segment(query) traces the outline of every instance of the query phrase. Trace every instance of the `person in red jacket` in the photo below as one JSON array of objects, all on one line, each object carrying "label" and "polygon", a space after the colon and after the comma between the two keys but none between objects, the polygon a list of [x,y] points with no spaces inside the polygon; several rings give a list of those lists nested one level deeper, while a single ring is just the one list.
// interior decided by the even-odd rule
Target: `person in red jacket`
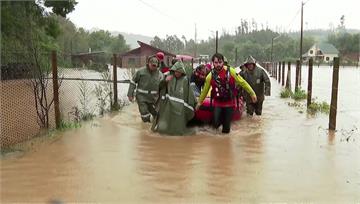
[{"label": "person in red jacket", "polygon": [[161,72],[165,75],[168,75],[170,70],[170,69],[164,62],[164,58],[165,56],[163,52],[160,52],[156,53],[156,56],[159,61],[160,61],[160,65],[159,68]]},{"label": "person in red jacket", "polygon": [[233,113],[234,108],[236,105],[236,85],[240,85],[247,92],[248,92],[253,103],[254,103],[258,100],[254,91],[251,87],[241,76],[237,75],[235,69],[231,67],[224,66],[224,57],[221,53],[217,53],[212,56],[213,70],[206,76],[204,88],[203,89],[198,100],[198,104],[196,106],[197,111],[207,95],[211,85],[211,96],[213,100],[212,104],[214,108],[213,120],[213,124],[214,128],[218,128],[222,124],[222,133],[229,133],[230,131],[231,121]]}]

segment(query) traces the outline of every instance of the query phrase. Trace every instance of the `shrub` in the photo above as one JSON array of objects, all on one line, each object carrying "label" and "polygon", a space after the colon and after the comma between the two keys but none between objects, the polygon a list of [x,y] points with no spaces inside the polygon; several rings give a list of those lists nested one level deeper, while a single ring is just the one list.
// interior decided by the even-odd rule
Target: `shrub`
[{"label": "shrub", "polygon": [[290,98],[293,94],[291,90],[287,88],[285,89],[283,89],[280,94],[280,97],[283,98]]},{"label": "shrub", "polygon": [[329,114],[330,110],[330,106],[327,102],[323,101],[322,103],[314,101],[315,102],[312,102],[309,106],[307,110],[307,112],[311,114],[316,114],[314,113],[320,112],[324,113]]},{"label": "shrub", "polygon": [[302,100],[307,98],[307,92],[306,94],[305,90],[303,90],[300,88],[298,89],[296,89],[294,94],[293,92],[292,98],[295,100]]}]

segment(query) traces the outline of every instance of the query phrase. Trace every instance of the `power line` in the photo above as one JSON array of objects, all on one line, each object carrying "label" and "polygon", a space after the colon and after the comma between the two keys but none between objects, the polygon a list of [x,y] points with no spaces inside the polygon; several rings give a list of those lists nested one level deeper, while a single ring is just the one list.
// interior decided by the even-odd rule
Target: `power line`
[{"label": "power line", "polygon": [[146,2],[142,0],[137,0],[146,6],[157,12],[163,16],[171,19],[171,20],[176,22],[179,23],[185,24],[184,21],[179,20],[181,19],[174,18],[174,17],[169,15],[157,8],[148,3],[146,3]]}]

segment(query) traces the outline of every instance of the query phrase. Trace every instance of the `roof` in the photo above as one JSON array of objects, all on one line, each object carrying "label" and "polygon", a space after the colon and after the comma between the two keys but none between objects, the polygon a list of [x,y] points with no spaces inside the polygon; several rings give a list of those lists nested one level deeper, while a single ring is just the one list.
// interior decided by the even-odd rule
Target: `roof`
[{"label": "roof", "polygon": [[320,49],[321,50],[323,54],[339,54],[339,52],[332,44],[326,43],[319,43],[321,44],[317,44],[318,49]]},{"label": "roof", "polygon": [[132,55],[136,55],[141,53],[141,49],[139,48],[142,47],[147,47],[155,51],[156,52],[163,52],[165,56],[166,55],[169,56],[176,57],[176,55],[166,51],[162,50],[158,48],[145,43],[140,41],[137,41],[140,46],[140,47],[136,48],[125,53],[120,54],[120,56]]},{"label": "roof", "polygon": [[176,55],[176,59],[182,60],[185,61],[190,61],[194,58],[192,56],[186,55]]}]

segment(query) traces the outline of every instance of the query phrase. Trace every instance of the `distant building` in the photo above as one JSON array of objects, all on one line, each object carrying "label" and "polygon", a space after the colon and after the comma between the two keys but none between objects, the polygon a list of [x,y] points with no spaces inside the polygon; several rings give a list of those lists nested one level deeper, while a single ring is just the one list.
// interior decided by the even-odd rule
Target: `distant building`
[{"label": "distant building", "polygon": [[341,56],[341,59],[342,63],[347,64],[351,64],[359,66],[360,64],[360,52],[356,53],[356,52],[352,53],[348,53]]},{"label": "distant building", "polygon": [[134,49],[122,54],[118,55],[118,57],[122,59],[122,66],[120,67],[129,68],[135,68],[144,67],[146,64],[146,60],[149,56],[154,55],[158,52],[163,52],[165,56],[164,58],[164,62],[168,65],[172,64],[171,63],[171,60],[176,57],[176,55],[160,49],[140,41],[137,41],[140,46],[140,47]]},{"label": "distant building", "polygon": [[332,44],[326,43],[317,43],[319,44],[315,44],[302,56],[304,61],[308,61],[312,57],[314,61],[319,62],[323,61],[324,62],[332,62],[334,57],[338,57],[339,52]]},{"label": "distant building", "polygon": [[71,54],[71,60],[73,65],[76,66],[82,67],[85,66],[90,66],[94,63],[101,64],[105,64],[107,63],[105,55],[106,55],[105,51],[101,51],[91,52],[91,48],[89,48],[89,52],[87,53],[83,53]]}]

